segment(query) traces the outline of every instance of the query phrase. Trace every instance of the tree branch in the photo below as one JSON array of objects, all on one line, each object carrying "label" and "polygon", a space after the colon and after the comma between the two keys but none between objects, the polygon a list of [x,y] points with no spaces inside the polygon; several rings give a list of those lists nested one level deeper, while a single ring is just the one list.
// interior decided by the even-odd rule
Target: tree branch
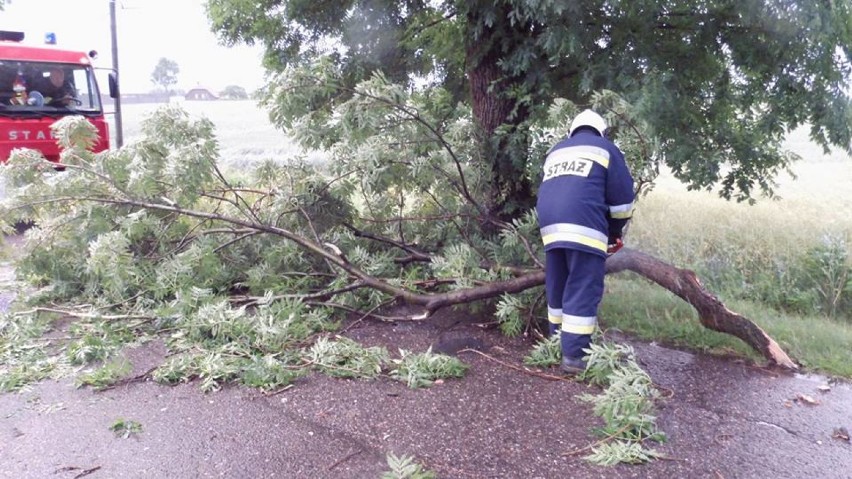
[{"label": "tree branch", "polygon": [[[504,294],[517,293],[544,284],[545,274],[544,270],[534,270],[511,279],[493,282],[453,291],[438,293],[418,293],[368,274],[349,262],[341,251],[333,245],[321,245],[289,230],[248,220],[200,211],[184,209],[176,205],[168,205],[144,201],[91,196],[87,197],[58,197],[38,203],[86,201],[105,204],[126,205],[181,214],[192,217],[220,221],[283,237],[295,243],[308,252],[324,259],[357,280],[349,287],[369,287],[410,304],[422,306],[424,310],[422,314],[399,318],[392,318],[371,313],[370,315],[385,320],[422,320],[444,307],[497,297]],[[707,328],[736,336],[776,364],[789,369],[798,369],[796,363],[758,326],[746,318],[729,310],[713,295],[702,286],[694,272],[675,267],[641,252],[625,247],[618,253],[609,257],[606,264],[608,274],[629,270],[644,276],[676,294],[695,308],[699,315],[700,322]],[[356,312],[355,308],[335,303],[316,302],[323,305]],[[16,208],[24,208],[29,205],[20,205]]]},{"label": "tree branch", "polygon": [[441,170],[450,182],[469,203],[482,213],[486,210],[474,199],[469,190],[466,182],[461,162],[452,147],[438,130],[432,125],[420,116],[416,110],[412,111],[404,105],[390,101],[384,98],[361,91],[354,88],[345,87],[340,85],[333,85],[338,89],[371,99],[384,104],[407,115],[409,118],[425,127],[434,137],[435,139],[449,155],[456,167],[459,177],[460,185],[457,185],[455,181],[445,172]]},{"label": "tree branch", "polygon": [[651,280],[675,294],[695,308],[699,315],[700,322],[709,329],[733,335],[739,338],[759,352],[766,358],[783,367],[790,369],[798,369],[796,363],[781,349],[779,345],[758,326],[746,318],[727,309],[721,301],[703,287],[694,272],[672,266],[646,254],[629,248],[623,248],[620,252],[610,257],[606,264],[608,273],[615,273],[627,270],[633,271]]},{"label": "tree branch", "polygon": [[232,297],[230,301],[238,304],[253,305],[258,304],[264,301],[274,301],[284,299],[297,299],[307,301],[323,301],[331,298],[339,294],[359,289],[366,286],[363,282],[358,281],[343,287],[330,290],[319,291],[315,293],[301,294],[290,294],[274,295],[270,297],[256,296]]},{"label": "tree branch", "polygon": [[394,246],[410,254],[408,262],[414,262],[416,261],[427,262],[431,261],[432,256],[427,253],[420,251],[413,247],[402,242],[369,233],[359,229],[348,223],[343,222],[343,226],[350,230],[354,236],[369,239]]}]

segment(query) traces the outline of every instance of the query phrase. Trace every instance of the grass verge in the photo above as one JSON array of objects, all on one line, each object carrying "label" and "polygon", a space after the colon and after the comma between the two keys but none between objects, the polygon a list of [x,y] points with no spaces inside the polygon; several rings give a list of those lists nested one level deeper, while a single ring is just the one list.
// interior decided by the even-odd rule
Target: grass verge
[{"label": "grass verge", "polygon": [[[759,361],[763,359],[743,342],[732,336],[712,331],[702,326],[693,307],[671,293],[644,280],[625,277],[607,277],[607,293],[604,297],[599,314],[602,328],[620,330],[645,340],[652,340],[678,347],[714,354],[735,354]],[[764,305],[753,302],[721,298],[728,308],[750,319],[760,326],[792,356],[809,371],[852,379],[852,325],[816,316],[804,316],[780,312],[768,308]]]}]

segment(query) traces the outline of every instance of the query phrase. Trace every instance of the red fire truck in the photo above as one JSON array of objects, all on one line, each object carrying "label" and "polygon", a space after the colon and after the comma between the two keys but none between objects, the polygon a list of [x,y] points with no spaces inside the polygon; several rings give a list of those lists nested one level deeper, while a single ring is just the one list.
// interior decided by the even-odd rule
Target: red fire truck
[{"label": "red fire truck", "polygon": [[[83,115],[97,128],[99,139],[93,151],[102,151],[109,148],[109,132],[92,63],[96,53],[64,50],[49,45],[31,46],[23,44],[24,33],[0,31],[0,163],[5,163],[14,148],[28,148],[40,151],[49,161],[59,162],[59,148],[49,127],[58,119],[70,115]],[[114,98],[117,94],[115,75],[109,74],[110,96]]]}]

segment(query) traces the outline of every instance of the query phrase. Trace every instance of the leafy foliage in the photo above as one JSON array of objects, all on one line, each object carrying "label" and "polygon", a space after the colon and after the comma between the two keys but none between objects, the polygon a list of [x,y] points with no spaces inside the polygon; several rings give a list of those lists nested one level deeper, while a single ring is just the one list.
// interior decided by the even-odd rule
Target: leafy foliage
[{"label": "leafy foliage", "polygon": [[133,435],[142,433],[142,424],[137,421],[131,420],[127,420],[123,418],[120,418],[115,420],[113,424],[108,428],[114,432],[116,436],[126,439]]},{"label": "leafy foliage", "polygon": [[612,441],[600,445],[590,454],[584,457],[589,461],[595,464],[605,466],[613,466],[621,463],[632,464],[640,464],[645,463],[662,456],[656,451],[644,448],[641,444],[633,442],[621,441]]},{"label": "leafy foliage", "polygon": [[383,473],[381,479],[434,479],[437,477],[435,473],[425,469],[421,464],[417,463],[413,457],[404,455],[398,456],[391,452],[387,456],[387,463],[390,470]]},{"label": "leafy foliage", "polygon": [[[361,180],[296,164],[263,163],[246,176],[253,184],[236,184],[217,168],[217,146],[209,120],[191,121],[184,111],[166,106],[144,124],[145,138],[120,150],[93,154],[88,149],[96,135],[89,122],[80,117],[66,118],[54,125],[63,147],[64,172],[53,171],[36,152],[18,150],[2,173],[16,189],[3,205],[5,220],[34,220],[36,226],[26,232],[26,251],[16,268],[20,277],[41,289],[31,302],[85,302],[91,305],[68,329],[73,339],[62,347],[68,362],[80,364],[109,360],[121,347],[153,334],[164,338],[172,354],[152,375],[158,381],[169,383],[198,379],[203,390],[212,392],[231,380],[268,390],[285,386],[306,372],[306,362],[327,374],[349,377],[376,377],[390,361],[386,350],[362,347],[343,337],[331,342],[320,334],[335,329],[342,313],[375,309],[403,289],[418,294],[436,290],[453,291],[510,275],[506,272],[480,267],[490,251],[529,255],[513,231],[501,242],[486,242],[478,236],[476,249],[441,242],[459,239],[463,230],[436,231],[419,221],[419,215],[442,215],[436,206],[454,205],[443,213],[449,226],[465,218],[454,211],[467,207],[460,201],[445,203],[439,185],[446,177],[458,178],[451,168],[395,184],[402,193],[389,203],[386,196],[362,187]],[[402,363],[419,387],[436,378],[461,375],[463,366],[428,355],[407,357]],[[388,244],[428,259],[401,268]],[[368,169],[370,160],[363,150],[349,166]],[[36,313],[20,314],[9,324],[16,327],[40,316]],[[79,379],[83,382],[106,382],[106,371]],[[386,286],[365,289],[365,274]],[[430,184],[412,194],[410,187],[420,179]],[[21,369],[14,376],[44,377],[33,372]],[[377,88],[394,88],[378,79]],[[8,388],[19,388],[18,380],[10,382]],[[98,320],[101,316],[128,320]],[[393,134],[408,135],[405,128]]]},{"label": "leafy foliage", "polygon": [[241,382],[246,386],[258,388],[264,391],[272,391],[289,385],[298,378],[305,374],[304,370],[290,367],[284,362],[277,359],[271,355],[253,358],[251,362],[245,365],[240,378]]},{"label": "leafy foliage", "polygon": [[162,87],[163,90],[168,93],[170,87],[177,83],[177,76],[180,71],[178,64],[173,60],[164,57],[159,59],[151,75],[151,81],[154,85]]},{"label": "leafy foliage", "polygon": [[373,378],[381,373],[383,365],[389,361],[389,354],[384,348],[378,347],[365,348],[353,340],[340,336],[337,340],[331,341],[325,338],[319,338],[307,353],[307,360],[325,373],[336,377]]},{"label": "leafy foliage", "polygon": [[413,353],[400,349],[401,358],[392,360],[396,367],[391,373],[391,377],[406,383],[412,389],[431,386],[436,379],[463,377],[468,367],[455,357],[432,353],[431,348],[424,353]]},{"label": "leafy foliage", "polygon": [[[649,127],[650,137],[660,140],[643,144],[644,157],[667,164],[679,178],[695,189],[720,186],[723,197],[744,200],[773,190],[773,177],[795,158],[779,150],[785,131],[809,123],[814,141],[850,148],[852,107],[847,86],[852,65],[851,5],[847,2],[810,2],[757,0],[741,3],[688,0],[675,5],[659,0],[613,3],[600,0],[584,0],[570,3],[523,0],[501,0],[496,2],[351,0],[340,2],[265,2],[259,5],[236,0],[213,0],[206,5],[213,28],[226,43],[260,43],[266,48],[265,65],[273,72],[292,72],[326,57],[326,71],[334,69],[337,89],[321,83],[288,83],[287,92],[308,88],[310,101],[285,99],[274,86],[266,92],[268,101],[281,107],[272,117],[284,127],[336,121],[330,110],[353,97],[355,85],[378,74],[409,89],[445,92],[449,113],[458,108],[474,107],[474,123],[486,128],[482,149],[495,144],[510,153],[491,166],[492,157],[484,155],[476,161],[513,174],[521,181],[537,134],[529,128],[546,116],[548,107],[561,95],[580,105],[595,104],[594,91],[613,90],[635,107],[632,113]],[[598,105],[612,120],[620,115],[605,105]],[[477,85],[484,85],[481,99]]]},{"label": "leafy foliage", "polygon": [[98,361],[102,361],[108,358],[114,353],[127,344],[131,343],[137,339],[136,332],[129,329],[122,324],[118,324],[105,321],[97,321],[93,322],[78,322],[69,327],[69,332],[74,335],[79,335],[78,339],[73,340],[66,346],[66,353],[71,364],[83,365]]},{"label": "leafy foliage", "polygon": [[30,383],[41,380],[68,369],[66,358],[48,354],[46,347],[50,342],[42,337],[50,328],[50,318],[43,316],[39,317],[28,315],[19,317],[9,313],[4,313],[0,318],[0,392],[9,392],[18,391],[24,388]]},{"label": "leafy foliage", "polygon": [[499,322],[501,331],[508,336],[516,336],[521,333],[524,323],[521,314],[524,304],[521,299],[511,295],[505,294],[498,303],[495,315]]},{"label": "leafy foliage", "polygon": [[243,87],[236,85],[229,85],[224,88],[220,94],[222,98],[234,100],[245,100],[249,98],[249,95]]},{"label": "leafy foliage", "polygon": [[655,402],[660,396],[649,376],[636,362],[632,347],[623,344],[593,343],[588,351],[588,367],[582,377],[591,383],[605,386],[604,391],[600,395],[583,394],[579,399],[592,403],[595,414],[603,419],[605,424],[597,433],[606,440],[592,449],[592,453],[585,459],[600,465],[614,465],[621,462],[632,463],[646,462],[658,456],[655,451],[644,448],[642,442],[648,439],[659,441],[665,440],[665,435],[656,428],[656,418],[653,414]]},{"label": "leafy foliage", "polygon": [[533,349],[524,359],[524,364],[535,367],[547,367],[559,364],[562,356],[561,347],[561,340],[559,335],[553,335],[538,342]]},{"label": "leafy foliage", "polygon": [[838,236],[825,236],[821,244],[807,251],[803,267],[807,280],[805,286],[807,290],[815,292],[818,309],[834,319],[842,311],[849,312],[852,307],[852,264],[850,260],[848,239]]},{"label": "leafy foliage", "polygon": [[108,387],[127,375],[132,369],[132,365],[125,359],[121,359],[115,361],[109,362],[95,370],[78,376],[76,383],[78,387],[87,386],[91,386],[96,390],[100,390]]},{"label": "leafy foliage", "polygon": [[195,379],[200,379],[199,386],[201,390],[207,392],[219,390],[223,383],[238,378],[244,360],[237,356],[228,355],[224,350],[210,350],[196,353],[187,352],[167,358],[164,364],[157,368],[153,375],[155,381],[166,383],[184,382]]}]

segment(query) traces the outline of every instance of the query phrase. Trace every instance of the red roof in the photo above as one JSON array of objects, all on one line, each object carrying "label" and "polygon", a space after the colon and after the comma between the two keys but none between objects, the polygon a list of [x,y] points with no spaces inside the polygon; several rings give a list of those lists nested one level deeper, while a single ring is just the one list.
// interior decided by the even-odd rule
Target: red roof
[{"label": "red roof", "polygon": [[52,47],[42,47],[22,45],[14,42],[0,42],[0,58],[21,60],[51,62],[81,64],[90,64],[91,62],[88,56],[85,52],[63,50]]}]

